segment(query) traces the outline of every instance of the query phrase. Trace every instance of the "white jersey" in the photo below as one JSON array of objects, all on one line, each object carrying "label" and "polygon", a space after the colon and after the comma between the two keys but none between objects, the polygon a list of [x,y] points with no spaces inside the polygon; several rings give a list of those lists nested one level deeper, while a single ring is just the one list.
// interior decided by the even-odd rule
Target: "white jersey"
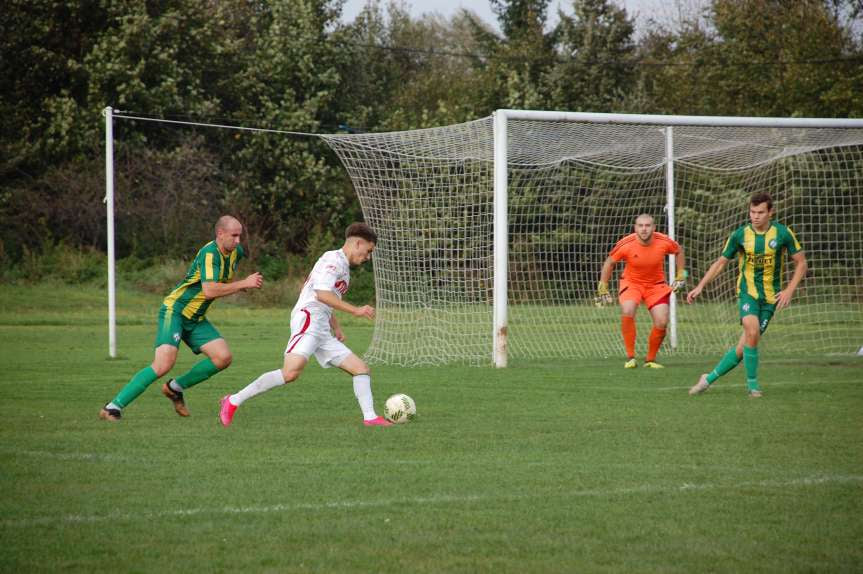
[{"label": "white jersey", "polygon": [[326,252],[319,258],[304,284],[296,304],[292,312],[292,315],[303,309],[307,309],[319,320],[328,322],[332,314],[332,307],[318,301],[315,291],[320,290],[333,292],[340,300],[348,290],[350,279],[350,265],[342,249]]}]

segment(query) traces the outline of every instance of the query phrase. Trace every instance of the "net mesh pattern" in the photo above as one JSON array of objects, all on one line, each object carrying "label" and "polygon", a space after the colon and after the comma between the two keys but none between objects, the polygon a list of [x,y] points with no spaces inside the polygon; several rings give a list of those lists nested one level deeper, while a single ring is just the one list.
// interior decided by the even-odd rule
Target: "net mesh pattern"
[{"label": "net mesh pattern", "polygon": [[[365,217],[380,236],[374,259],[378,312],[373,339],[365,358],[371,362],[407,365],[462,363],[488,365],[492,357],[493,207],[493,122],[487,118],[459,125],[404,132],[324,136],[344,164],[357,191]],[[510,360],[623,356],[617,307],[596,308],[593,299],[600,268],[616,241],[633,230],[634,219],[641,213],[653,214],[659,231],[668,232],[666,185],[666,130],[663,126],[515,120],[508,123],[508,349]],[[804,247],[811,268],[789,308],[778,315],[762,345],[788,353],[854,353],[863,340],[863,130],[673,126],[675,236],[684,248],[693,286],[718,256],[730,232],[747,222],[747,199],[755,191],[771,192],[779,221],[791,227]],[[677,345],[667,337],[662,353],[696,354],[720,352],[735,343],[739,332],[735,298],[737,267],[733,261],[694,305],[677,304]],[[644,355],[651,319],[643,307],[637,314],[638,354]],[[611,286],[615,288],[622,264],[618,265]]]}]

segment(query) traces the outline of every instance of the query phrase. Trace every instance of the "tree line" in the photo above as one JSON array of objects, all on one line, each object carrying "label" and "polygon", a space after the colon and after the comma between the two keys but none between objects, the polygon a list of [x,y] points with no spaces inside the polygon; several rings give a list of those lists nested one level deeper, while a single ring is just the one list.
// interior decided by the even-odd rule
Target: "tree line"
[{"label": "tree line", "polygon": [[[403,4],[369,2],[353,23],[341,22],[341,0],[8,0],[0,14],[0,116],[0,264],[7,268],[28,254],[61,243],[77,248],[105,249],[103,108],[108,105],[132,115],[313,133],[407,130],[470,121],[502,108],[666,114],[825,117],[863,117],[863,4],[856,0],[710,0],[702,9],[669,22],[646,21],[637,27],[634,18],[611,0],[574,0],[550,27],[549,0],[489,0],[500,27],[496,30],[466,10],[450,18],[433,15],[413,18]],[[117,257],[153,258],[186,256],[211,234],[212,224],[220,213],[233,212],[247,225],[249,246],[254,258],[275,259],[325,244],[361,211],[347,175],[330,149],[317,138],[116,120]]]}]

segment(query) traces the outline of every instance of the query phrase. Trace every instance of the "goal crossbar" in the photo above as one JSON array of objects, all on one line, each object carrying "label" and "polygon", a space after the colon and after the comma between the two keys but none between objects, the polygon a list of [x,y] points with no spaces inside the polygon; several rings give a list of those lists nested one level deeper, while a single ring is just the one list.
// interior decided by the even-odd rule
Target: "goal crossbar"
[{"label": "goal crossbar", "polygon": [[602,113],[497,109],[495,115],[503,116],[508,120],[527,120],[550,121],[631,124],[669,126],[739,127],[780,128],[863,128],[863,119],[819,118],[787,118],[728,116],[704,116]]}]

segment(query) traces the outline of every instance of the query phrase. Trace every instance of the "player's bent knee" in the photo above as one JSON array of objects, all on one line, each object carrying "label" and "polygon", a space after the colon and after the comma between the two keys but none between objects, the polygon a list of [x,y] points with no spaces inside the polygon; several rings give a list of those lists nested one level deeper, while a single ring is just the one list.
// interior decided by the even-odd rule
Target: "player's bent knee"
[{"label": "player's bent knee", "polygon": [[168,373],[173,367],[176,361],[165,359],[156,359],[151,365],[152,370],[153,370],[157,377],[161,377]]},{"label": "player's bent knee", "polygon": [[340,362],[337,366],[344,371],[353,376],[370,375],[370,370],[367,364],[361,359],[352,353],[351,353]]},{"label": "player's bent knee", "polygon": [[215,366],[221,370],[228,368],[232,362],[233,358],[232,353],[228,352],[223,354],[217,355],[211,358],[211,360]]},{"label": "player's bent knee", "polygon": [[170,365],[153,363],[151,366],[152,369],[158,378],[160,378],[166,374],[170,371],[173,365]]},{"label": "player's bent knee", "polygon": [[758,329],[746,328],[742,337],[743,341],[741,347],[741,349],[743,345],[750,347],[754,347],[758,344],[760,337],[760,333]]}]

